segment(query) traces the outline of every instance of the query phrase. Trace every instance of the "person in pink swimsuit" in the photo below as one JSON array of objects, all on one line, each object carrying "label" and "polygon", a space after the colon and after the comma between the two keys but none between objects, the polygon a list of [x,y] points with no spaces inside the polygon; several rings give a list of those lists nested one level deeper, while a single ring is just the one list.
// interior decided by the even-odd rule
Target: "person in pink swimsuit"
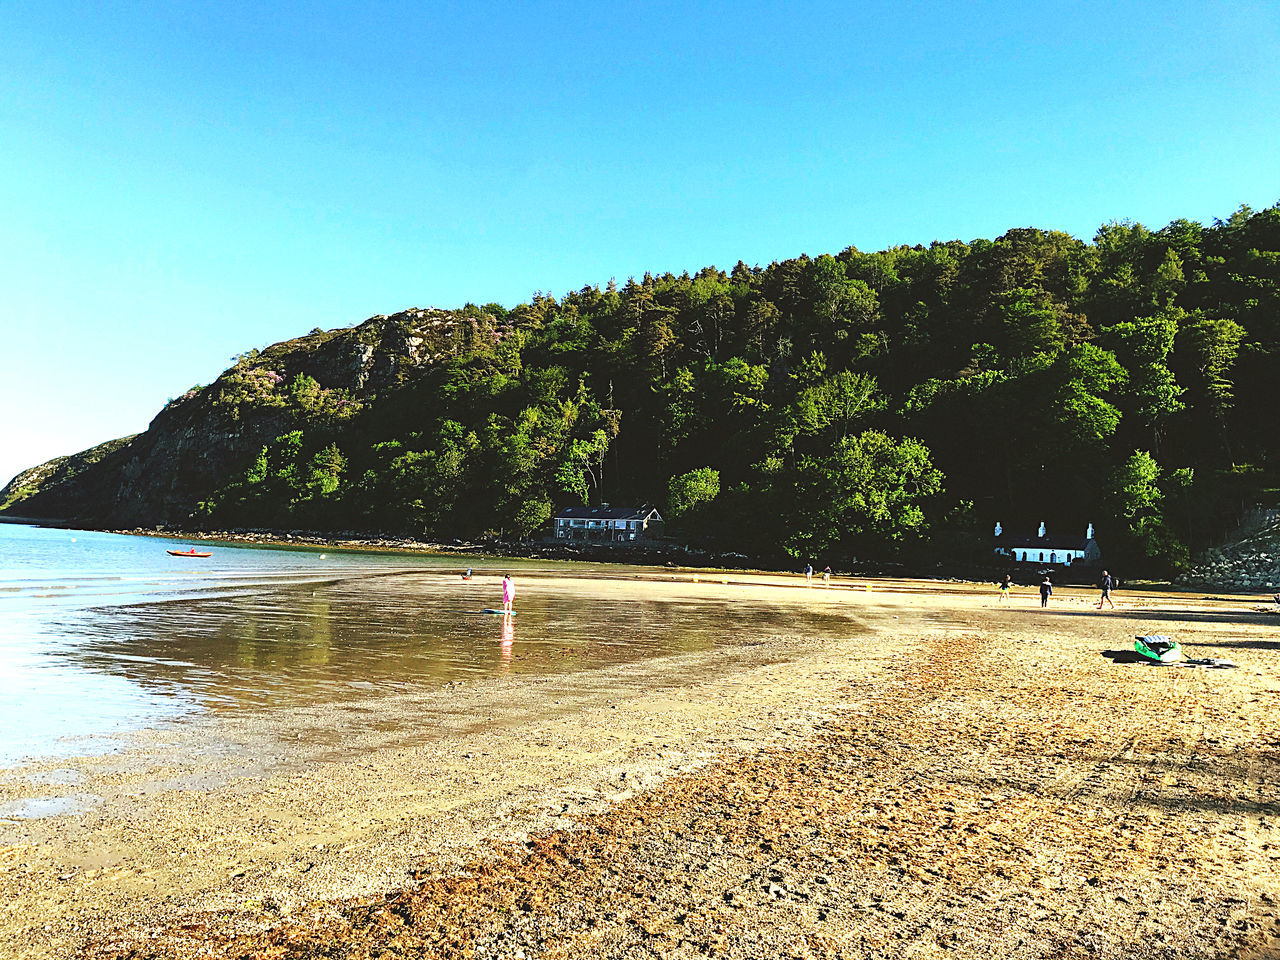
[{"label": "person in pink swimsuit", "polygon": [[514,582],[508,573],[504,577],[502,582],[503,592],[503,613],[512,613],[515,590]]}]

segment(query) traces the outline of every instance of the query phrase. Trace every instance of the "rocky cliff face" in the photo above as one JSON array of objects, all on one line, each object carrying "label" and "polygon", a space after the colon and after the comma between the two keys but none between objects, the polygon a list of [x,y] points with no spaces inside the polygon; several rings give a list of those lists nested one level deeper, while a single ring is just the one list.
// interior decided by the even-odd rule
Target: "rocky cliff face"
[{"label": "rocky cliff face", "polygon": [[73,486],[85,471],[118,452],[135,439],[138,434],[126,437],[112,440],[76,454],[59,457],[19,473],[0,491],[0,510],[8,510],[16,514],[33,515],[28,511],[21,511],[18,505],[38,494],[44,494],[46,504],[60,492]]},{"label": "rocky cliff face", "polygon": [[432,309],[412,309],[390,316],[378,315],[350,329],[319,331],[245,355],[209,386],[192,390],[165,406],[142,434],[112,442],[24,471],[0,493],[0,508],[15,516],[53,518],[123,526],[186,523],[197,503],[247,464],[267,442],[317,416],[339,421],[356,417],[382,396],[411,384],[427,366],[505,337],[511,329],[489,317]]}]

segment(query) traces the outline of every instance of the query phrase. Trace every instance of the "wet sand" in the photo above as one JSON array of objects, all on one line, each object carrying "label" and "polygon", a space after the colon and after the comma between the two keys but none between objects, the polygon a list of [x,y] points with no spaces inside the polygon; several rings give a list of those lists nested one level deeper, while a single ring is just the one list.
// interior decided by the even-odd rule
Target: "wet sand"
[{"label": "wet sand", "polygon": [[[631,579],[613,588],[643,598],[699,596],[837,608],[859,627],[824,638],[744,634],[726,617],[724,641],[715,648],[574,672],[500,677],[220,720],[216,739],[191,728],[154,733],[141,756],[50,765],[44,792],[28,777],[0,776],[0,799],[68,794],[68,784],[97,800],[83,815],[0,822],[0,956],[562,956],[1274,956],[1280,947],[1280,842],[1279,619],[1253,599],[1118,593],[1118,611],[1096,612],[1096,592],[1060,589],[1046,612],[1029,588],[1000,605],[992,587],[904,581],[837,581],[829,590],[787,578],[730,574],[730,583]],[[1156,668],[1110,661],[1102,652],[1130,649],[1135,632],[1176,636],[1192,655],[1233,659],[1236,670]],[[204,754],[198,744],[233,744]]]}]

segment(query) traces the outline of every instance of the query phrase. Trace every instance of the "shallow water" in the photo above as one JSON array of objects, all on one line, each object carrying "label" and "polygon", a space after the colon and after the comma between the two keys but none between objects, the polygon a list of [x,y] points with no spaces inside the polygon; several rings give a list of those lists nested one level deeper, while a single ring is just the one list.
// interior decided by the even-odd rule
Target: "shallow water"
[{"label": "shallow water", "polygon": [[[103,753],[119,747],[130,732],[212,713],[325,703],[462,678],[587,669],[672,653],[699,650],[746,635],[847,632],[855,628],[847,617],[735,601],[730,595],[659,601],[637,599],[615,581],[635,574],[634,569],[536,561],[472,561],[477,577],[464,583],[458,575],[469,558],[200,544],[215,554],[208,561],[169,557],[164,550],[186,547],[182,541],[0,524],[0,767],[31,759]],[[510,570],[519,582],[516,618],[482,614],[500,598],[499,576]]]},{"label": "shallow water", "polygon": [[262,550],[251,547],[215,546],[209,559],[177,558],[165,552],[194,544],[182,541],[0,523],[0,766],[23,759],[100,752],[114,748],[117,735],[207,709],[208,703],[198,686],[206,665],[183,658],[187,630],[155,612],[192,605],[252,600],[279,589],[302,589],[344,576],[359,576],[424,563],[411,557],[312,550]]}]

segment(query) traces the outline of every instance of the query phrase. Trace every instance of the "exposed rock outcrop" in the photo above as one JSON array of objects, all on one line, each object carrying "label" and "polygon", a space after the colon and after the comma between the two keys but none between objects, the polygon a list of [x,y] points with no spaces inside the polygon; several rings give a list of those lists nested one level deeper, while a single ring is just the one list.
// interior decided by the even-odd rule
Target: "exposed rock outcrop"
[{"label": "exposed rock outcrop", "polygon": [[1192,568],[1181,577],[1179,581],[1192,585],[1215,586],[1249,591],[1280,590],[1280,508],[1261,512],[1243,531],[1239,539],[1225,546],[1206,551]]},{"label": "exposed rock outcrop", "polygon": [[409,386],[432,364],[502,340],[512,329],[487,315],[417,308],[388,316],[379,314],[352,328],[313,332],[242,356],[211,385],[194,389],[165,405],[144,433],[42,464],[17,476],[0,495],[0,508],[12,515],[64,519],[113,526],[172,524],[188,521],[198,502],[239,471],[274,437],[312,422],[341,423],[355,420],[379,398]]},{"label": "exposed rock outcrop", "polygon": [[21,472],[12,479],[0,492],[0,510],[10,509],[39,493],[53,498],[58,491],[71,485],[88,469],[121,450],[136,438],[136,434],[103,443],[76,454],[56,458]]}]

